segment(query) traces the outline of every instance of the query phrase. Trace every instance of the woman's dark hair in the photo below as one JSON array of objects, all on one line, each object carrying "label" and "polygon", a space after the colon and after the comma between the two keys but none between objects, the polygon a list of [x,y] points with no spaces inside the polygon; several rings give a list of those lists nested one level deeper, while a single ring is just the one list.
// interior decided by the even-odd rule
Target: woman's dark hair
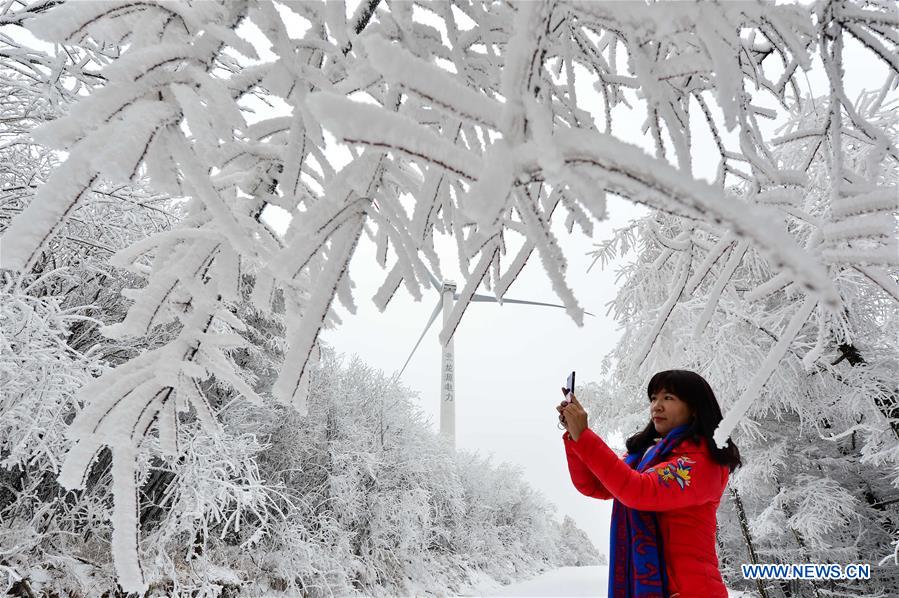
[{"label": "woman's dark hair", "polygon": [[[742,464],[739,451],[733,441],[729,440],[724,448],[717,448],[713,440],[713,432],[723,418],[719,405],[712,389],[706,380],[697,373],[686,370],[667,370],[656,373],[649,382],[646,393],[651,402],[653,394],[665,391],[672,393],[691,406],[694,417],[683,438],[706,439],[712,456],[717,463],[728,466],[730,472]],[[651,446],[658,435],[651,420],[645,428],[627,439],[626,446],[629,453],[641,453]]]}]

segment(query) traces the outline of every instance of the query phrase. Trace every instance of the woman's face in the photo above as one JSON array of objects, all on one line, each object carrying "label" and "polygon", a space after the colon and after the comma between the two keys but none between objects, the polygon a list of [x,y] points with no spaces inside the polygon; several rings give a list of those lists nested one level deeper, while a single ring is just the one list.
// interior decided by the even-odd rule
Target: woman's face
[{"label": "woman's face", "polygon": [[688,423],[692,416],[692,410],[688,404],[672,393],[662,389],[651,396],[650,408],[651,416],[656,432],[661,435],[665,435],[672,429],[682,424]]}]

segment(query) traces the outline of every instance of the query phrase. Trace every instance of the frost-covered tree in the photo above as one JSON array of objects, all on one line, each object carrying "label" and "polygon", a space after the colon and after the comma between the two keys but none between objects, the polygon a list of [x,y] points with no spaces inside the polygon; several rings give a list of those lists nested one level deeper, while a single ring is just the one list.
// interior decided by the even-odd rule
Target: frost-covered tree
[{"label": "frost-covered tree", "polygon": [[607,564],[606,558],[602,555],[597,554],[596,550],[584,531],[577,528],[576,523],[571,517],[565,516],[562,524],[562,528],[564,564],[568,566],[586,566],[596,564]]},{"label": "frost-covered tree", "polygon": [[310,380],[309,413],[304,417],[282,406],[265,433],[271,440],[259,463],[262,471],[281,482],[283,493],[295,506],[284,510],[290,527],[262,535],[254,557],[278,572],[259,585],[259,590],[293,588],[320,594],[325,589],[341,594],[356,590],[375,595],[417,595],[428,592],[462,593],[476,571],[504,583],[553,567],[575,564],[562,548],[575,538],[582,539],[580,556],[584,564],[596,564],[599,554],[579,528],[568,529],[554,520],[552,505],[526,485],[519,470],[464,452],[457,454],[432,430],[407,389],[354,359],[348,364],[326,346]]},{"label": "frost-covered tree", "polygon": [[[100,177],[124,184],[146,175],[157,192],[187,197],[185,218],[173,229],[149,235],[115,256],[113,263],[146,275],[146,286],[126,294],[133,302],[124,320],[102,330],[122,343],[152,336],[160,327],[172,329],[171,339],[105,374],[78,394],[88,404],[71,426],[77,443],[63,464],[61,482],[77,489],[97,454],[112,453],[116,518],[113,546],[120,581],[126,591],[146,588],[138,556],[136,479],[141,448],[158,441],[175,457],[178,414],[207,412],[196,386],[209,376],[254,403],[264,400],[233,359],[249,344],[233,306],[248,292],[257,308],[271,312],[275,295],[283,300],[288,347],[271,388],[273,398],[304,413],[319,330],[337,323],[331,306],[336,298],[352,312],[355,306],[348,266],[363,232],[377,244],[377,263],[388,271],[374,301],[383,310],[401,284],[417,299],[427,281],[426,264],[440,277],[435,232],[453,236],[463,276],[461,295],[440,337],[446,343],[482,282],[501,299],[535,250],[573,320],[582,323],[583,311],[565,280],[566,259],[550,224],[560,204],[569,233],[576,223],[586,235],[605,213],[608,192],[683,220],[711,239],[706,263],[692,264],[684,247],[701,242],[684,235],[666,239],[678,268],[658,316],[640,351],[647,356],[685,285],[700,280],[731,243],[730,268],[749,252],[770,264],[772,278],[803,295],[798,308],[771,332],[780,340],[751,366],[759,375],[747,383],[717,434],[722,444],[750,409],[765,381],[787,355],[805,321],[840,322],[846,309],[833,266],[861,267],[889,287],[887,268],[895,266],[895,241],[867,227],[850,232],[854,206],[881,201],[890,190],[842,160],[848,123],[892,165],[896,144],[848,101],[841,84],[843,38],[856,39],[896,73],[895,5],[884,0],[822,0],[805,6],[773,3],[419,2],[369,0],[347,15],[343,2],[97,2],[37,3],[3,15],[44,39],[104,54],[76,71],[101,82],[66,114],[31,131],[36,141],[69,154],[4,233],[1,267],[20,272],[30,271]],[[808,173],[772,158],[773,141],[759,122],[777,114],[764,99],[789,112],[801,104],[800,71],[813,68],[819,56],[831,81],[826,135],[835,180],[833,204],[847,206],[820,238],[805,244],[782,223],[775,202],[808,183]],[[717,180],[711,184],[694,176],[691,112],[710,133],[721,155]],[[627,105],[644,112],[655,155],[616,134],[614,113]],[[339,168],[326,151],[324,127],[352,148],[352,161]],[[264,216],[279,207],[292,219],[283,239],[273,232]],[[589,79],[599,95],[596,119],[578,91],[576,80]],[[283,107],[281,115],[257,118],[258,99]],[[201,417],[203,435],[220,434],[212,419]]]},{"label": "frost-covered tree", "polygon": [[[120,275],[107,263],[109,256],[148,233],[166,228],[176,216],[166,197],[129,185],[113,185],[98,181],[26,272],[15,278],[7,271],[0,272],[0,385],[3,389],[0,412],[0,570],[13,591],[28,595],[31,567],[47,559],[56,563],[53,575],[76,580],[84,562],[71,554],[82,548],[81,558],[90,561],[99,554],[108,559],[108,508],[110,500],[108,471],[99,466],[89,477],[89,490],[78,494],[67,492],[56,483],[61,464],[74,441],[65,432],[82,405],[75,391],[102,372],[138,353],[147,341],[125,345],[103,337],[98,331],[103,324],[121,318],[126,310],[119,293],[123,287],[136,282]],[[84,55],[75,48],[68,54],[53,56],[23,47],[6,35],[8,28],[0,30],[0,86],[3,90],[0,111],[0,229],[4,231],[34,201],[34,194],[62,161],[56,153],[32,140],[29,132],[36,125],[59,117],[87,83],[96,79],[79,71]],[[23,16],[40,10],[37,4],[11,16],[7,3],[0,24],[18,23]],[[105,532],[107,542],[93,543],[91,536],[102,538]],[[108,453],[102,454],[98,462],[108,464]],[[105,571],[106,582],[114,578],[113,571]]]}]

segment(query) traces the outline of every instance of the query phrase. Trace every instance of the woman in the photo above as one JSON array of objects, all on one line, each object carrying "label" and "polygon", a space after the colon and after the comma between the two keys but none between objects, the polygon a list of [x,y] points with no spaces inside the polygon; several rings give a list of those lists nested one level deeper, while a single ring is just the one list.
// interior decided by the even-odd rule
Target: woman
[{"label": "woman", "polygon": [[622,460],[587,425],[587,415],[573,394],[571,403],[563,402],[556,408],[566,429],[563,438],[572,482],[581,493],[599,499],[613,499],[610,549],[609,598],[727,598],[727,592],[719,571],[715,544],[716,512],[730,473],[741,464],[739,451],[731,441],[722,450],[715,447],[711,436],[723,416],[710,385],[699,374],[684,370],[669,370],[654,374],[647,387],[651,420],[644,429],[626,440],[627,453]]}]

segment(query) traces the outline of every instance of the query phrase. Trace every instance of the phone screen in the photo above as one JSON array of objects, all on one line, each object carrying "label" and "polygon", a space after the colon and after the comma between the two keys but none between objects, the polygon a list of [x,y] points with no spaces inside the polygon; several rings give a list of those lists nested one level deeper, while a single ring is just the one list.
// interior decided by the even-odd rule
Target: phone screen
[{"label": "phone screen", "polygon": [[[575,373],[573,370],[568,377],[566,383],[566,387],[569,391],[569,395],[575,391]],[[568,396],[570,402],[570,395],[569,397]]]}]

